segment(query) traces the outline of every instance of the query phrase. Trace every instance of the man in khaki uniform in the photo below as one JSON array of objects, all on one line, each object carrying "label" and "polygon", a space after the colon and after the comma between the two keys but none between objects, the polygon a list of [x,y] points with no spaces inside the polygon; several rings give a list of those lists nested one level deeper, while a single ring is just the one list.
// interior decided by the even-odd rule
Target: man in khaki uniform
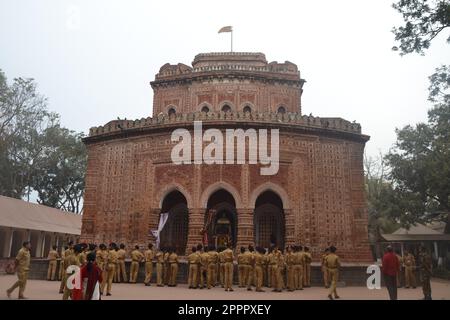
[{"label": "man in khaki uniform", "polygon": [[395,254],[396,255],[399,262],[399,266],[398,271],[396,276],[396,280],[397,288],[401,288],[402,286],[401,282],[403,267],[403,257],[399,254],[398,250]]},{"label": "man in khaki uniform", "polygon": [[165,248],[164,250],[163,248],[164,256],[164,267],[163,280],[165,285],[169,285],[170,279],[170,265],[168,259],[170,254],[169,249],[170,248]]},{"label": "man in khaki uniform", "polygon": [[59,293],[64,294],[65,280],[67,278],[66,271],[69,265],[68,266],[66,262],[68,261],[67,258],[72,255],[74,255],[73,244],[72,240],[66,248],[64,252],[64,260],[61,262],[63,265],[64,266],[62,276],[60,285],[60,289]]},{"label": "man in khaki uniform", "polygon": [[30,251],[31,247],[29,241],[24,242],[22,247],[19,251],[16,257],[15,262],[15,268],[17,275],[18,279],[6,292],[9,299],[13,291],[19,286],[19,292],[18,299],[25,299],[24,294],[28,277],[29,268],[30,264]]},{"label": "man in khaki uniform", "polygon": [[150,286],[151,278],[152,278],[153,266],[153,261],[154,255],[153,246],[151,243],[148,245],[148,249],[144,252],[145,266],[145,278],[144,283],[146,286]]},{"label": "man in khaki uniform", "polygon": [[206,247],[203,251],[203,247],[202,245],[198,245],[197,247],[197,251],[200,252],[200,266],[199,285],[200,289],[203,289],[207,284],[207,273],[209,261],[209,256],[207,252],[207,248]]},{"label": "man in khaki uniform", "polygon": [[162,287],[164,286],[163,282],[163,278],[164,260],[164,253],[160,250],[159,249],[155,256],[156,258],[156,269],[157,281],[157,285],[158,287]]},{"label": "man in khaki uniform", "polygon": [[321,270],[323,275],[323,279],[325,288],[329,288],[329,279],[328,270],[326,267],[325,262],[326,258],[329,253],[329,248],[327,248],[324,250],[324,254],[322,255],[321,262]]},{"label": "man in khaki uniform", "polygon": [[120,283],[119,270],[119,258],[118,260],[119,254],[119,247],[116,243],[115,249],[117,257],[117,258],[115,265],[115,271],[113,277],[113,282],[116,283]]},{"label": "man in khaki uniform", "polygon": [[47,280],[52,281],[56,280],[55,279],[56,272],[57,266],[57,260],[59,257],[59,255],[56,249],[58,248],[55,246],[54,245],[50,251],[49,251],[47,259],[49,262],[48,270],[47,275]]},{"label": "man in khaki uniform", "polygon": [[168,286],[173,287],[177,286],[178,265],[178,256],[176,253],[174,248],[170,248],[169,251],[168,261],[169,267],[169,281]]},{"label": "man in khaki uniform", "polygon": [[267,265],[267,287],[270,288],[273,286],[272,278],[273,260],[274,262],[273,251],[273,247],[270,247],[268,251],[266,255],[267,255],[266,259]]},{"label": "man in khaki uniform", "polygon": [[96,263],[98,267],[102,270],[102,281],[100,284],[100,293],[103,294],[103,289],[107,280],[107,263],[108,253],[105,243],[104,245],[103,243],[99,245],[99,250],[97,250],[96,257]]},{"label": "man in khaki uniform", "polygon": [[240,252],[237,256],[238,277],[238,281],[239,285],[238,286],[239,288],[243,288],[244,287],[245,279],[246,266],[244,262],[245,258],[246,259],[244,255],[245,251],[245,248],[243,247],[240,248]]},{"label": "man in khaki uniform", "polygon": [[188,275],[188,288],[191,289],[197,289],[198,287],[198,280],[197,282],[198,276],[198,267],[200,263],[200,256],[197,252],[197,250],[196,246],[192,246],[192,253],[187,257],[189,270]]},{"label": "man in khaki uniform", "polygon": [[219,250],[219,277],[220,283],[222,288],[224,288],[224,284],[225,266],[225,262],[223,254],[224,249],[222,246]]},{"label": "man in khaki uniform", "polygon": [[[65,252],[68,248],[68,246],[65,246],[65,247],[61,249],[60,260],[59,265],[58,280],[60,280],[61,281],[64,275],[65,270],[64,266]],[[60,293],[62,293],[61,291]]]},{"label": "man in khaki uniform", "polygon": [[208,256],[207,277],[207,288],[210,289],[211,287],[215,287],[215,283],[216,275],[215,275],[217,263],[218,263],[218,254],[214,247],[210,247],[208,251]]},{"label": "man in khaki uniform", "polygon": [[405,269],[405,288],[413,287],[415,290],[416,286],[416,281],[415,272],[416,262],[414,256],[409,252],[407,252],[403,260],[403,262]]},{"label": "man in khaki uniform", "polygon": [[122,243],[121,245],[120,243],[120,248],[117,253],[118,253],[118,262],[117,266],[118,266],[117,272],[118,278],[118,282],[122,282],[120,281],[123,280],[123,282],[128,282],[125,263],[126,255],[125,245]]},{"label": "man in khaki uniform", "polygon": [[305,246],[304,249],[304,273],[303,275],[304,279],[303,283],[304,287],[310,287],[311,285],[311,267],[312,257],[308,247]]},{"label": "man in khaki uniform", "polygon": [[256,285],[254,277],[255,256],[256,253],[252,245],[250,245],[249,244],[247,253],[248,257],[248,262],[246,274],[247,281],[246,286],[247,284],[247,289],[248,291],[252,291],[252,285]]},{"label": "man in khaki uniform", "polygon": [[277,250],[277,272],[276,276],[277,280],[277,292],[281,292],[286,286],[285,287],[285,282],[283,276],[286,266],[285,258],[283,253],[281,250]]},{"label": "man in khaki uniform", "polygon": [[234,266],[233,264],[234,256],[231,245],[228,245],[228,248],[223,251],[224,261],[225,261],[224,268],[225,269],[224,280],[225,291],[235,291],[232,289],[233,275],[233,270]]},{"label": "man in khaki uniform", "polygon": [[275,253],[276,248],[275,247],[271,247],[269,251],[268,258],[268,286],[274,288],[276,288],[277,284],[276,285],[277,279],[276,281],[277,267],[277,257]]},{"label": "man in khaki uniform", "polygon": [[304,260],[304,255],[302,250],[302,246],[295,246],[294,249],[294,285],[296,290],[303,290],[303,280]]},{"label": "man in khaki uniform", "polygon": [[115,270],[118,259],[117,249],[117,245],[115,243],[111,243],[109,247],[109,250],[107,256],[106,277],[106,281],[103,281],[102,285],[103,287],[101,291],[104,292],[104,288],[106,284],[107,286],[107,291],[106,295],[111,297],[111,292],[112,284],[114,277],[116,273]]},{"label": "man in khaki uniform", "polygon": [[265,292],[262,288],[263,282],[263,270],[265,263],[265,258],[263,249],[257,246],[256,251],[257,251],[254,256],[254,268],[255,280],[256,292]]},{"label": "man in khaki uniform", "polygon": [[140,246],[136,245],[134,250],[130,253],[131,257],[132,263],[131,261],[130,276],[130,283],[136,283],[138,275],[139,269],[139,263],[143,260],[144,256],[143,255],[139,250],[139,247]]},{"label": "man in khaki uniform", "polygon": [[421,245],[419,249],[419,262],[421,274],[422,288],[423,293],[424,297],[424,300],[432,300],[431,289],[431,282],[430,282],[432,274],[432,260],[430,255],[424,245]]},{"label": "man in khaki uniform", "polygon": [[82,243],[84,244],[80,244],[82,250],[78,256],[79,262],[80,260],[80,265],[83,266],[87,263],[87,251],[88,247],[86,243]]},{"label": "man in khaki uniform", "polygon": [[[68,267],[72,266],[76,266],[80,267],[81,266],[80,262],[80,258],[79,256],[82,251],[82,249],[81,245],[75,245],[70,251],[66,251],[64,265]],[[67,288],[67,281],[70,275],[74,274],[74,270],[73,272],[69,274],[66,269],[66,272],[64,273],[63,284],[64,282],[63,296],[63,300],[68,300],[72,293],[72,289]]]},{"label": "man in khaki uniform", "polygon": [[294,270],[294,266],[295,258],[294,253],[291,246],[288,246],[286,250],[285,258],[286,266],[287,289],[291,292],[295,290],[295,286],[294,275],[295,271]]},{"label": "man in khaki uniform", "polygon": [[340,261],[339,257],[335,254],[336,250],[337,249],[333,246],[330,247],[330,252],[327,256],[325,260],[325,264],[328,270],[330,278],[331,286],[328,297],[331,300],[333,300],[333,293],[335,299],[339,299],[336,288],[337,287],[338,273],[340,266]]}]

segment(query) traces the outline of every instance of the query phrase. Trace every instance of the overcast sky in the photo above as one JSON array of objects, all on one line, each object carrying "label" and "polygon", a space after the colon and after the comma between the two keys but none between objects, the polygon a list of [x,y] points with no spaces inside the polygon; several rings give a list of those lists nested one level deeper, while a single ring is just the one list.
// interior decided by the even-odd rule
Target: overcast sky
[{"label": "overcast sky", "polygon": [[395,128],[425,120],[430,104],[427,100],[428,76],[441,64],[450,62],[450,46],[445,43],[446,35],[440,35],[423,57],[415,54],[401,57],[390,49],[395,45],[391,28],[402,23],[401,15],[391,8],[392,0],[265,1],[124,1],[0,0],[0,65],[10,81],[15,77],[31,77],[36,79],[39,92],[49,97],[49,109],[60,113],[63,126],[87,133],[90,127],[101,125],[118,117],[132,119],[146,117],[152,113],[152,91],[149,83],[162,65],[168,62],[190,64],[198,52],[229,51],[229,34],[217,34],[219,28],[226,25],[234,26],[234,51],[252,51],[265,53],[268,61],[290,61],[297,64],[306,82],[303,95],[303,113],[321,116],[340,117],[361,123],[363,132],[371,136],[367,146],[368,155],[376,155],[379,150],[386,152],[395,141]]}]

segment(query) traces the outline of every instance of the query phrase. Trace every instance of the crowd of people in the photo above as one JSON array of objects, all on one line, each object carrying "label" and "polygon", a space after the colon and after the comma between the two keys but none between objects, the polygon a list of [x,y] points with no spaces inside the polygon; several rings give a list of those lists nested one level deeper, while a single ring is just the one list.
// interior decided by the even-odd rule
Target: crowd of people
[{"label": "crowd of people", "polygon": [[[129,273],[127,273],[125,261],[128,255],[124,244],[110,243],[108,247],[104,244],[76,244],[70,243],[58,254],[56,246],[51,249],[48,255],[49,262],[47,276],[47,280],[60,280],[59,292],[63,295],[63,299],[84,300],[99,299],[103,294],[111,296],[113,282],[124,282],[137,283],[140,266],[143,262],[145,269],[145,276],[143,283],[147,286],[152,284],[153,266],[156,263],[156,274],[155,285],[176,287],[179,273],[179,258],[174,248],[165,248],[154,250],[152,243],[142,252],[137,244],[129,255],[131,261]],[[263,287],[271,288],[275,292],[302,290],[311,286],[311,267],[312,257],[308,247],[297,245],[288,246],[284,251],[275,246],[268,249],[253,246],[241,247],[236,257],[232,247],[205,247],[200,244],[191,248],[191,252],[187,255],[188,271],[188,289],[210,289],[219,285],[227,291],[233,291],[234,270],[236,261],[238,286],[259,292],[264,292]],[[415,287],[415,257],[408,253],[403,258],[397,256],[389,245],[382,262],[382,268],[386,285],[391,299],[397,299],[398,274],[403,264],[405,268],[406,287]],[[321,268],[324,286],[329,289],[328,299],[339,299],[336,288],[339,273],[340,263],[335,247],[331,246],[324,251],[321,261]],[[30,243],[25,241],[15,260],[15,268],[17,272],[18,280],[7,292],[8,298],[17,286],[19,290],[19,299],[23,299],[30,265]],[[423,290],[425,299],[431,299],[430,279],[431,275],[431,259],[426,250],[421,248],[419,260],[421,268]],[[58,258],[61,262],[57,271]]]},{"label": "crowd of people", "polygon": [[420,246],[418,257],[418,265],[417,267],[415,256],[410,252],[406,251],[404,255],[402,256],[395,252],[390,244],[387,248],[382,260],[382,269],[386,286],[391,300],[397,300],[397,288],[402,286],[402,272],[404,276],[405,289],[416,288],[416,269],[420,269],[422,290],[424,296],[424,300],[431,300],[431,288],[432,264],[432,260],[427,250],[424,246]]},{"label": "crowd of people", "polygon": [[[312,258],[309,248],[296,245],[288,246],[284,252],[274,245],[268,249],[253,246],[241,247],[236,257],[232,247],[204,247],[200,244],[191,248],[191,252],[187,255],[188,271],[188,289],[209,289],[220,285],[227,291],[233,291],[235,261],[237,265],[237,279],[240,288],[262,292],[264,286],[270,288],[275,292],[301,290],[311,286],[311,266]],[[99,283],[98,290],[100,295],[104,294],[108,296],[112,294],[112,283],[117,282],[137,283],[138,279],[139,268],[143,262],[145,270],[144,284],[148,286],[152,283],[153,265],[156,264],[156,274],[155,285],[160,286],[177,286],[179,258],[174,248],[163,248],[154,251],[152,243],[143,252],[136,245],[129,255],[131,259],[130,269],[128,274],[125,265],[125,260],[128,255],[124,244],[111,243],[108,248],[103,243],[98,246],[91,244],[80,244],[74,245],[71,243],[58,254],[55,246],[48,254],[49,264],[47,276],[47,280],[55,280],[57,273],[57,259],[62,258],[58,274],[61,281],[60,291],[65,299],[77,297],[77,291],[67,287],[67,279],[70,274],[66,272],[67,268],[72,265],[81,267],[83,293],[87,291],[83,288],[84,275],[89,273],[85,266],[89,265],[89,270],[94,270],[98,275],[94,277]],[[332,299],[337,299],[336,284],[338,275],[339,259],[335,253],[336,247],[331,247],[326,249],[322,257],[322,271],[325,288],[331,287],[328,297]],[[92,293],[88,290],[88,296],[92,298]],[[90,289],[94,288],[91,284]]]}]

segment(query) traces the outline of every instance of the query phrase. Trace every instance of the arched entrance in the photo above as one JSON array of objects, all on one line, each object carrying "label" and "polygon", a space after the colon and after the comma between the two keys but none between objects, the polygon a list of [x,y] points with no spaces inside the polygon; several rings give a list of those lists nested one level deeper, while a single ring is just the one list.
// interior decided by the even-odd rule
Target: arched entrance
[{"label": "arched entrance", "polygon": [[186,199],[182,193],[177,190],[175,190],[166,195],[162,203],[161,212],[163,213],[167,212],[169,213],[167,221],[162,230],[160,236],[160,248],[174,248],[177,254],[184,254],[186,247],[188,231],[188,208]]},{"label": "arched entrance", "polygon": [[208,246],[214,246],[218,247],[225,246],[230,242],[234,246],[236,245],[237,231],[236,202],[232,195],[224,189],[219,189],[210,195],[207,204],[207,209],[205,217],[205,223],[207,235],[207,240]]},{"label": "arched entrance", "polygon": [[284,248],[285,238],[285,222],[283,210],[283,204],[281,198],[274,192],[269,190],[260,194],[256,199],[254,215],[254,224],[255,228],[254,233],[256,246],[260,246],[268,249],[270,246],[275,244],[280,248]]}]

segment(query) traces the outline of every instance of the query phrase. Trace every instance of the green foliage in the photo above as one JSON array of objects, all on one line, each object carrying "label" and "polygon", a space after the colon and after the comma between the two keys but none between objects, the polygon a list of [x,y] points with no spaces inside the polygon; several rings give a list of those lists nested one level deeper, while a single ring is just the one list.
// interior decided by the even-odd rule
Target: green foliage
[{"label": "green foliage", "polygon": [[404,223],[425,222],[436,219],[448,221],[450,211],[450,103],[444,101],[435,105],[428,113],[428,122],[418,124],[414,126],[409,125],[397,131],[397,141],[394,148],[385,158],[390,168],[390,178],[394,181],[395,199],[398,203],[400,210],[398,216]]},{"label": "green foliage", "polygon": [[394,231],[399,227],[399,223],[395,219],[392,213],[395,212],[395,202],[392,201],[394,191],[391,184],[387,179],[388,169],[383,159],[381,154],[376,158],[365,156],[364,160],[365,184],[366,195],[368,206],[368,218],[369,236],[371,243],[375,243],[378,240],[380,233],[390,233]]},{"label": "green foliage", "polygon": [[450,65],[443,65],[435,69],[435,73],[434,73],[429,77],[430,81],[429,92],[429,100],[434,103],[439,103],[444,104],[449,103],[450,99],[450,95],[449,91],[450,85]]},{"label": "green foliage", "polygon": [[87,157],[85,147],[81,140],[84,135],[56,126],[47,129],[44,133],[46,143],[45,152],[45,161],[38,170],[38,173],[32,183],[33,189],[38,192],[38,202],[42,204],[74,212],[80,212],[81,208],[81,202],[84,190],[84,176],[86,168]]},{"label": "green foliage", "polygon": [[37,92],[36,84],[33,79],[16,78],[9,87],[4,73],[0,71],[0,194],[11,197],[20,198],[29,198],[33,190],[38,193],[38,202],[54,207],[76,212],[80,212],[84,185],[84,174],[86,163],[86,151],[81,140],[81,135],[60,127],[58,115],[47,110],[47,99]]},{"label": "green foliage", "polygon": [[[392,29],[395,36],[395,40],[400,42],[399,48],[395,46],[393,49],[396,50],[400,49],[400,54],[402,55],[414,52],[424,54],[424,50],[429,48],[431,42],[437,35],[450,26],[450,2],[446,0],[401,0],[393,4],[393,8],[402,14],[405,25],[398,27]],[[450,35],[446,40],[450,43]]]}]

